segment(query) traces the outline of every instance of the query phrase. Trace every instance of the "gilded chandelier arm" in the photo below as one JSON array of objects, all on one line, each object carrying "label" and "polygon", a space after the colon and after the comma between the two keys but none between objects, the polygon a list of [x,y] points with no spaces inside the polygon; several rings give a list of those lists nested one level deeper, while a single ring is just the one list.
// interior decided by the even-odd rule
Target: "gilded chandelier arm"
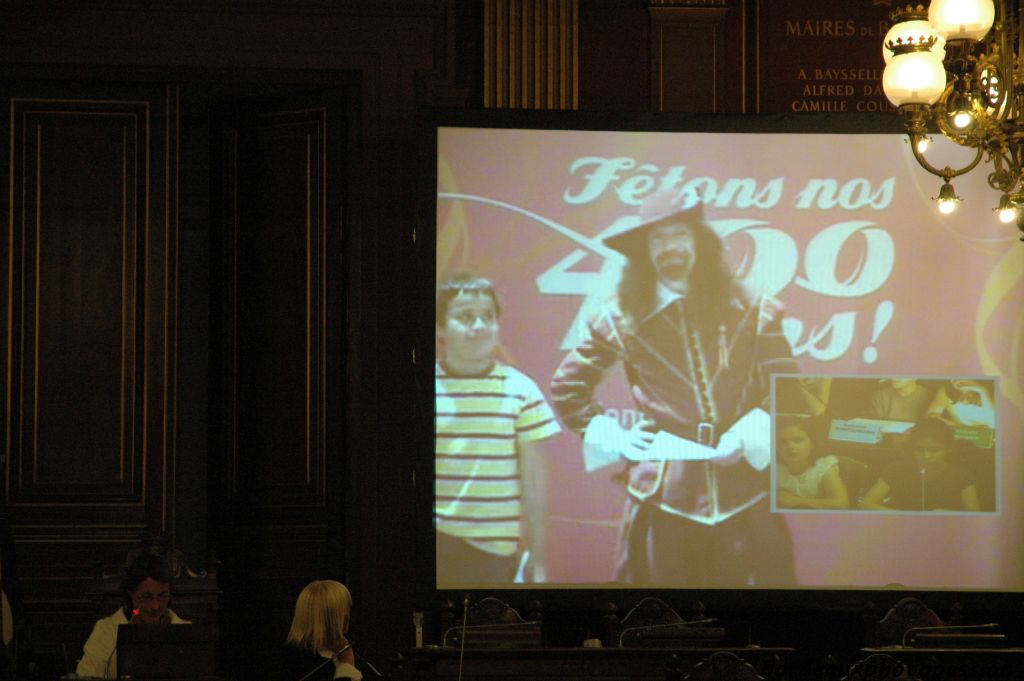
[{"label": "gilded chandelier arm", "polygon": [[[948,182],[952,178],[965,174],[975,168],[981,160],[984,150],[981,146],[977,148],[974,159],[964,167],[955,169],[948,165],[940,169],[932,165],[920,151],[917,142],[927,134],[925,123],[931,108],[926,105],[909,104],[898,107],[904,117],[912,152],[915,158],[924,169]],[[936,118],[941,119],[945,117],[941,115]]]},{"label": "gilded chandelier arm", "polygon": [[1011,147],[1004,147],[989,150],[989,158],[993,161],[994,169],[987,177],[987,182],[991,188],[1004,193],[1011,193],[1020,182],[1021,177],[1020,166],[1020,160]]},{"label": "gilded chandelier arm", "polygon": [[[1024,233],[1024,0],[932,0],[926,11],[924,4],[900,6],[889,15],[893,22],[882,44],[886,65],[881,83],[888,99],[897,107],[905,125],[914,158],[923,169],[944,181],[936,200],[940,213],[949,214],[960,200],[950,181],[975,169],[984,158],[991,164],[986,183],[1001,194],[995,213],[1004,224],[1014,220]],[[974,150],[974,156],[961,167],[934,165],[924,156],[930,133],[938,133],[956,145]]]}]

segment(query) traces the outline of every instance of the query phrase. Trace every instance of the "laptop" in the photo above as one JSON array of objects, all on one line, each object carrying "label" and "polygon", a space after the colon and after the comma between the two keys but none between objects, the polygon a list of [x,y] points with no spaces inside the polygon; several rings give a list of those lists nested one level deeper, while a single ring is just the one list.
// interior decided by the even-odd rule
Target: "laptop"
[{"label": "laptop", "polygon": [[117,649],[117,679],[129,678],[135,681],[165,681],[213,679],[217,678],[217,648],[218,639],[216,627],[212,625],[190,624],[175,624],[147,625],[126,624],[118,626]]}]

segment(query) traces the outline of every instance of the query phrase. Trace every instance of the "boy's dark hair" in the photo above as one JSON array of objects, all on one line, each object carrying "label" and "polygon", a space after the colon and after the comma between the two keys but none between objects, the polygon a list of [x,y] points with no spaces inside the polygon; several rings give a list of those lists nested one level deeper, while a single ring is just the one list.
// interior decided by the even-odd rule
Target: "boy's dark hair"
[{"label": "boy's dark hair", "polygon": [[486,278],[466,273],[461,273],[453,276],[440,286],[437,294],[436,305],[436,322],[439,326],[443,326],[447,317],[447,310],[451,301],[459,295],[464,293],[490,296],[494,304],[496,316],[500,318],[501,312],[501,306],[492,282]]}]

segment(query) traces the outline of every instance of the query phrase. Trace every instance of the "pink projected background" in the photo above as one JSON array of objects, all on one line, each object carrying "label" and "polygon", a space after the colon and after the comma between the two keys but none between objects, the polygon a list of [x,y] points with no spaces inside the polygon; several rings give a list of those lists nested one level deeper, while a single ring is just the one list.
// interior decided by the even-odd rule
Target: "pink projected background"
[{"label": "pink projected background", "polygon": [[[589,312],[614,289],[618,267],[599,243],[601,233],[634,214],[641,199],[663,183],[690,184],[703,195],[708,222],[724,237],[739,272],[750,288],[779,297],[788,312],[785,330],[803,373],[841,375],[988,376],[998,379],[998,467],[1002,506],[998,514],[920,516],[855,513],[789,513],[800,586],[877,588],[896,583],[915,588],[1022,590],[1024,407],[1024,249],[1013,226],[998,225],[991,210],[999,196],[985,185],[982,168],[954,182],[964,202],[953,217],[938,216],[932,201],[941,182],[918,167],[901,137],[890,135],[643,133],[441,128],[438,139],[437,280],[462,270],[492,278],[502,298],[501,338],[506,357],[546,390],[556,367],[576,339]],[[607,469],[584,473],[579,436],[565,431],[549,443],[551,482],[548,577],[553,584],[598,586],[611,580],[613,552],[624,492]],[[622,372],[617,370],[600,389],[601,402],[628,426],[635,415]]]}]

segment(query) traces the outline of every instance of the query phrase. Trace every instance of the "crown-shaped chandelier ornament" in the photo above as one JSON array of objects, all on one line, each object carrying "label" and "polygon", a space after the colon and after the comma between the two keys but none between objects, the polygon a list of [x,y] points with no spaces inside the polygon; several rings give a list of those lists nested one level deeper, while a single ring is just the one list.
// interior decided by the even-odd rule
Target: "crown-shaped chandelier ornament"
[{"label": "crown-shaped chandelier ornament", "polygon": [[[995,210],[1001,222],[1014,223],[1024,234],[1024,52],[1021,48],[1023,0],[932,0],[927,9],[921,4],[898,7],[890,14],[893,24],[883,40],[883,57],[886,63],[882,84],[886,95],[902,115],[914,156],[922,167],[944,180],[936,200],[942,213],[952,212],[960,201],[951,180],[976,168],[983,159],[992,164],[987,183],[1002,195]],[[932,130],[938,132],[956,144],[976,150],[973,158],[960,168],[933,166],[925,156]]]}]

